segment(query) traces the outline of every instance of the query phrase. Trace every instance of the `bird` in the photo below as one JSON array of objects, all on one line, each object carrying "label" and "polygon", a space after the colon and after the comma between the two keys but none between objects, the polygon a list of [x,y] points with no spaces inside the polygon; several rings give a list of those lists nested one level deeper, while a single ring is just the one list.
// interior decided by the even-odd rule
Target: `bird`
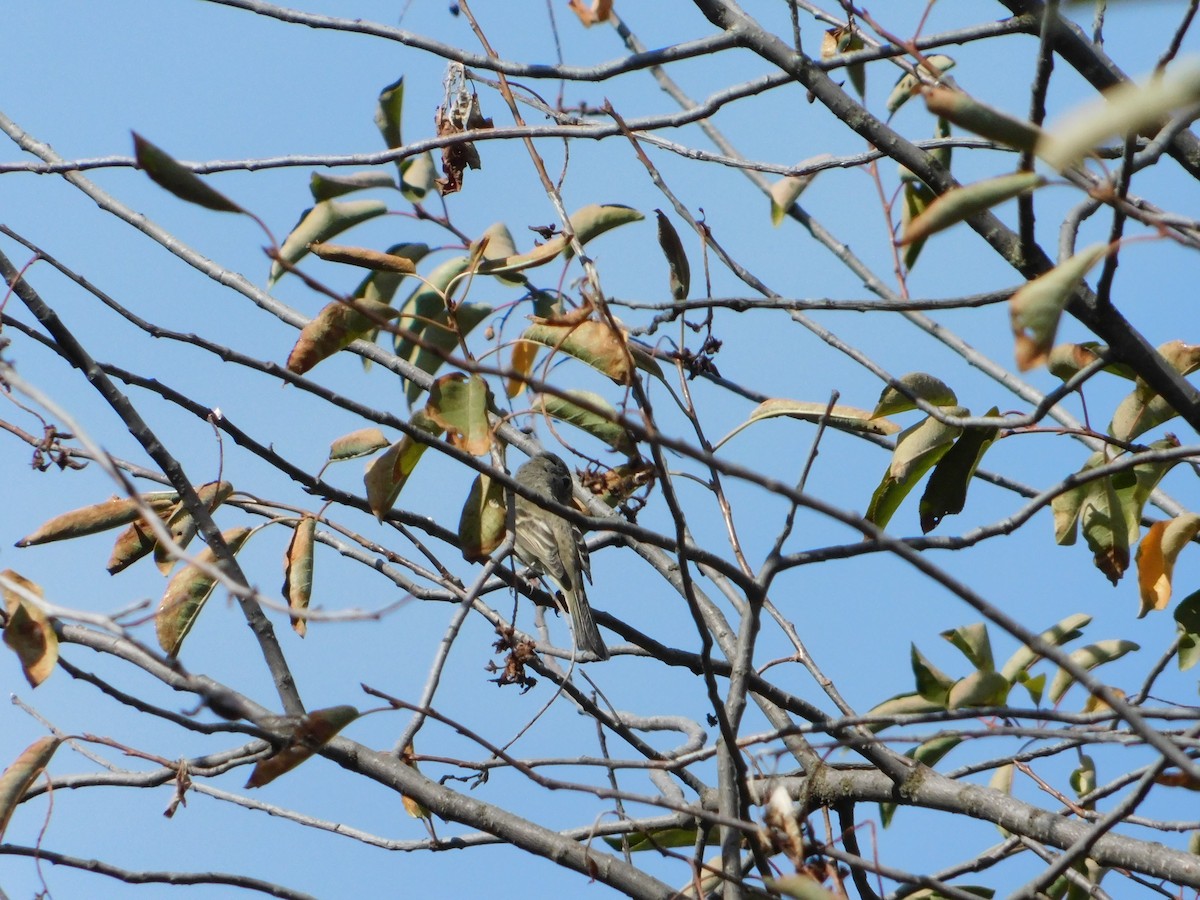
[{"label": "bird", "polygon": [[[537,572],[546,576],[559,588],[567,604],[577,648],[603,660],[609,659],[609,652],[596,626],[583,583],[584,578],[591,582],[589,555],[580,530],[572,523],[517,494],[515,501],[515,553],[521,561]],[[518,469],[515,476],[517,483],[543,498],[569,507],[572,502],[572,477],[564,461],[553,453],[543,452],[532,457]]]}]

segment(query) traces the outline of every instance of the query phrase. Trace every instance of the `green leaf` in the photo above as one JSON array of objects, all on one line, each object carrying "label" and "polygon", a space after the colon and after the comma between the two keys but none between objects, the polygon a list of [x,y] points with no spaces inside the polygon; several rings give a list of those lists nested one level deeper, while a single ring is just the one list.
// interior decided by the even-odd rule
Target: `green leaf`
[{"label": "green leaf", "polygon": [[1108,253],[1108,244],[1099,243],[1085,249],[1018,289],[1009,300],[1012,328],[1016,342],[1015,354],[1019,370],[1025,371],[1046,362],[1053,344],[1061,314],[1081,281],[1095,264]]},{"label": "green leaf", "polygon": [[[966,429],[953,446],[939,461],[930,477],[920,501],[920,520],[923,533],[927,533],[937,526],[946,515],[954,515],[960,513],[964,507],[968,488],[984,454],[998,436],[1000,429],[996,427]],[[989,417],[998,415],[998,407],[992,407],[984,416]]]},{"label": "green leaf", "polygon": [[270,288],[287,272],[284,263],[294,265],[309,252],[309,243],[325,241],[360,223],[384,214],[387,210],[387,204],[380,200],[369,199],[353,201],[323,200],[304,212],[299,221],[284,241],[278,252],[279,259],[272,262],[268,283]]},{"label": "green leaf", "polygon": [[915,677],[917,693],[928,702],[936,704],[941,708],[945,708],[949,693],[954,684],[954,680],[931,663],[918,649],[915,644],[911,644],[911,665]]},{"label": "green leaf", "polygon": [[458,527],[458,534],[464,558],[471,562],[484,562],[494,550],[503,543],[506,532],[505,486],[486,475],[478,475],[473,481],[468,497],[463,506]]},{"label": "green leaf", "polygon": [[[1178,415],[1177,411],[1141,379],[1137,379],[1134,391],[1123,399],[1115,410],[1108,432],[1119,440],[1130,441]],[[1187,375],[1200,368],[1200,345],[1190,345],[1180,341],[1172,341],[1158,347],[1159,354],[1181,375]]]},{"label": "green leaf", "polygon": [[[1140,649],[1139,644],[1126,640],[1105,640],[1080,648],[1070,654],[1070,659],[1078,665],[1089,671],[1101,665],[1117,660],[1129,652]],[[1049,698],[1052,704],[1057,704],[1076,679],[1064,669],[1059,669],[1049,690]]]},{"label": "green leaf", "polygon": [[[487,303],[464,303],[455,305],[453,316],[444,310],[434,316],[434,320],[440,327],[427,324],[422,333],[423,345],[417,348],[410,361],[419,369],[433,375],[442,367],[448,357],[461,350],[460,344],[477,326],[491,317],[495,308]],[[406,398],[411,405],[418,397],[423,389],[411,380],[405,386]]]},{"label": "green leaf", "polygon": [[[569,229],[583,246],[601,234],[620,226],[644,219],[644,215],[631,207],[620,205],[588,205],[576,211],[569,218]],[[568,236],[564,233],[555,236],[527,253],[504,258],[487,260],[478,267],[479,274],[498,275],[511,275],[524,270],[546,264],[563,254],[569,259],[573,254]]]},{"label": "green leaf", "polygon": [[400,330],[394,339],[394,349],[397,356],[410,362],[414,360],[420,351],[419,341],[424,339],[426,330],[437,331],[443,330],[448,322],[447,295],[452,292],[452,287],[470,265],[469,257],[461,256],[442,262],[413,291],[400,307],[398,326]]},{"label": "green leaf", "polygon": [[[1079,517],[1084,537],[1095,558],[1095,564],[1115,586],[1129,565],[1131,548],[1138,541],[1142,511],[1152,492],[1162,478],[1178,461],[1170,460],[1163,462],[1146,462],[1102,479],[1089,482],[1079,510]],[[1165,449],[1178,446],[1178,441],[1172,438],[1154,442],[1150,449]]]},{"label": "green leaf", "polygon": [[388,441],[381,430],[376,427],[368,427],[356,431],[337,439],[331,443],[328,459],[330,462],[347,460],[369,455],[382,448],[388,446]]},{"label": "green leaf", "polygon": [[925,93],[926,108],[932,113],[972,133],[1017,149],[1027,151],[1032,150],[1043,135],[1042,130],[1029,121],[1017,118],[980,102],[956,88],[941,85],[928,89]]},{"label": "green leaf", "polygon": [[[917,77],[910,73],[906,73],[899,78],[886,101],[886,107],[889,113],[894,113],[915,94],[922,83]],[[940,73],[944,73],[955,66],[955,61],[949,56],[938,54],[926,56],[926,61],[930,64]],[[933,77],[922,66],[921,71],[927,83],[933,81]]]},{"label": "green leaf", "polygon": [[333,199],[356,191],[377,188],[398,188],[395,179],[387,172],[376,170],[366,170],[347,175],[325,175],[314,171],[310,177],[310,191],[315,202]]},{"label": "green leaf", "polygon": [[985,623],[977,623],[942,632],[940,635],[963,653],[975,668],[989,671],[995,669],[990,639]]},{"label": "green leaf", "polygon": [[[609,402],[597,393],[580,390],[570,390],[565,397],[547,394],[539,395],[533,404],[533,409],[554,418],[571,424],[605,443],[615,451],[631,457],[637,453],[635,440],[623,425],[619,424],[619,415]],[[572,402],[572,398],[605,411],[605,415],[601,415]]]},{"label": "green leaf", "polygon": [[401,120],[404,92],[404,79],[402,75],[397,81],[384,88],[379,95],[375,115],[375,122],[388,149],[397,149],[403,145],[401,130]]},{"label": "green leaf", "polygon": [[247,213],[242,207],[216,190],[161,149],[133,132],[135,157],[139,167],[157,184],[182,200],[216,211],[236,213]]},{"label": "green leaf", "polygon": [[[1040,635],[1041,640],[1058,648],[1082,635],[1082,629],[1092,621],[1092,617],[1087,614],[1078,613],[1067,617]],[[1011,656],[1002,669],[1002,675],[1011,682],[1015,681],[1021,673],[1026,671],[1042,657],[1029,646],[1023,646]]]},{"label": "green leaf", "polygon": [[718,449],[740,432],[756,422],[777,417],[793,418],[813,423],[825,422],[828,427],[853,433],[865,433],[885,436],[893,434],[901,430],[900,426],[889,420],[876,417],[869,411],[845,405],[834,405],[831,409],[828,403],[792,400],[783,398],[773,398],[763,402],[752,411],[747,421],[739,425],[717,442],[713,449]]},{"label": "green leaf", "polygon": [[1032,172],[1018,172],[951,189],[937,197],[927,208],[908,223],[897,243],[901,246],[921,240],[993,207],[1035,189],[1045,183],[1042,177]]},{"label": "green leaf", "polygon": [[436,170],[432,155],[428,151],[417,156],[408,158],[400,162],[401,182],[400,186],[402,195],[406,200],[415,203],[423,200],[436,185]]},{"label": "green leaf", "polygon": [[672,296],[677,302],[687,299],[690,288],[690,265],[677,231],[665,214],[656,208],[659,244],[668,262],[669,274],[669,285]]},{"label": "green leaf", "polygon": [[1195,591],[1176,606],[1174,614],[1180,642],[1178,654],[1178,665],[1181,671],[1186,671],[1200,662],[1200,591]]},{"label": "green leaf", "polygon": [[[919,219],[934,201],[937,196],[926,186],[920,182],[911,181],[904,183],[901,228],[902,234],[910,231],[913,221]],[[925,244],[927,238],[921,237],[910,241],[905,245],[903,261],[906,269],[911,271]]]},{"label": "green leaf", "polygon": [[1003,706],[1006,702],[1011,684],[1002,676],[993,670],[979,670],[957,681],[948,693],[947,708],[954,709],[977,707]]},{"label": "green leaf", "polygon": [[1095,763],[1091,756],[1083,754],[1080,761],[1080,766],[1073,771],[1070,776],[1070,785],[1080,799],[1095,790],[1097,784]]},{"label": "green leaf", "polygon": [[[877,705],[867,712],[866,716],[879,718],[917,715],[944,710],[944,704],[931,702],[917,693],[908,693],[895,696]],[[888,726],[884,724],[871,724],[867,726],[872,732],[877,732]]]},{"label": "green leaf", "polygon": [[[617,850],[627,849],[631,852],[654,851],[665,848],[695,847],[700,828],[663,828],[646,831],[635,832],[622,836],[601,836],[605,843]],[[708,830],[705,835],[705,844],[710,845],[719,843],[719,830],[715,828]]]},{"label": "green leaf", "polygon": [[914,396],[934,406],[944,407],[957,405],[957,398],[953,390],[942,381],[931,375],[921,372],[911,372],[897,379],[899,385],[905,389],[903,393],[899,388],[888,385],[883,390],[872,414],[872,418],[895,414],[918,408],[909,396]]},{"label": "green leaf", "polygon": [[[950,448],[963,429],[956,426],[948,426],[930,416],[898,435],[891,464],[872,496],[866,518],[881,528],[885,527],[903,500],[925,474]],[[961,407],[951,407],[946,411],[953,415],[964,415],[968,411]]]}]

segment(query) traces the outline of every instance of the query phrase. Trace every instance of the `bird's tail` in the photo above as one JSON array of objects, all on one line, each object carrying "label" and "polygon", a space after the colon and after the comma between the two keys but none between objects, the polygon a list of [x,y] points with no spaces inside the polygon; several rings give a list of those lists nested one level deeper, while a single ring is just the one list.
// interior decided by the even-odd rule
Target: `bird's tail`
[{"label": "bird's tail", "polygon": [[599,660],[609,660],[609,652],[601,636],[581,584],[577,589],[565,592],[569,613],[571,617],[574,636],[578,650],[592,653]]}]

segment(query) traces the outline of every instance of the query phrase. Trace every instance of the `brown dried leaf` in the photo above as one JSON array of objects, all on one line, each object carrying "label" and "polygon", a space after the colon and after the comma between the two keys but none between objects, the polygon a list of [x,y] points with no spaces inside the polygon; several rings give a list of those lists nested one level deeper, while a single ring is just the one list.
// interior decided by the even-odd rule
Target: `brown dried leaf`
[{"label": "brown dried leaf", "polygon": [[287,744],[275,754],[257,763],[246,785],[247,788],[260,787],[293,769],[312,756],[341,730],[360,716],[353,706],[343,705],[314,711],[302,717],[295,726]]},{"label": "brown dried leaf", "polygon": [[3,641],[18,655],[24,675],[31,686],[35,688],[49,677],[55,666],[58,658],[58,641],[51,622],[39,605],[22,597],[16,587],[40,599],[43,595],[41,588],[12,570],[4,570],[0,575],[7,583],[0,586],[0,591],[3,595],[8,621],[4,629]]},{"label": "brown dried leaf", "polygon": [[[306,515],[301,518],[294,530],[284,558],[284,572],[283,595],[292,611],[302,613],[308,608],[311,598],[314,561],[314,538],[316,521],[315,517]],[[302,615],[292,617],[292,627],[300,637],[305,637],[307,625],[306,620]]]}]

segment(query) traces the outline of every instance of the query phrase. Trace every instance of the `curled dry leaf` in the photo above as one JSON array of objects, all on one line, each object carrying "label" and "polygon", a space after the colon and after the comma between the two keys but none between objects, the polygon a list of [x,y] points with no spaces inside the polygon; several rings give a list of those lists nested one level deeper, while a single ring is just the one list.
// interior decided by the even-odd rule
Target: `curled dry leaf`
[{"label": "curled dry leaf", "polygon": [[47,736],[37,740],[23,751],[0,775],[0,839],[1,841],[14,811],[26,793],[45,769],[62,739]]},{"label": "curled dry leaf", "polygon": [[[160,603],[155,617],[156,633],[161,648],[171,657],[177,656],[182,643],[194,624],[201,610],[215,587],[216,580],[198,566],[212,567],[217,564],[217,558],[212,549],[207,547],[196,556],[197,565],[189,564],[173,577]],[[237,553],[251,532],[248,527],[237,527],[223,532],[222,537],[232,553]]]},{"label": "curled dry leaf", "polygon": [[313,242],[308,246],[308,250],[323,260],[350,264],[378,271],[385,271],[403,274],[414,274],[416,270],[415,263],[409,258],[367,248],[341,245],[319,242]]},{"label": "curled dry leaf", "polygon": [[247,788],[261,787],[296,767],[316,753],[340,731],[360,715],[353,706],[343,705],[314,711],[300,718],[294,727],[284,747],[276,753],[258,762],[246,784]]},{"label": "curled dry leaf", "polygon": [[35,688],[49,677],[58,660],[58,640],[52,624],[39,604],[22,595],[27,593],[40,600],[43,596],[41,587],[10,569],[0,573],[0,592],[3,596],[8,621],[4,629],[3,640],[17,655],[24,675],[31,686]]},{"label": "curled dry leaf", "polygon": [[[302,613],[307,610],[311,599],[314,558],[315,517],[306,515],[296,525],[284,557],[284,572],[283,595],[293,613]],[[300,637],[305,637],[307,625],[304,615],[293,615],[292,627]]]}]

